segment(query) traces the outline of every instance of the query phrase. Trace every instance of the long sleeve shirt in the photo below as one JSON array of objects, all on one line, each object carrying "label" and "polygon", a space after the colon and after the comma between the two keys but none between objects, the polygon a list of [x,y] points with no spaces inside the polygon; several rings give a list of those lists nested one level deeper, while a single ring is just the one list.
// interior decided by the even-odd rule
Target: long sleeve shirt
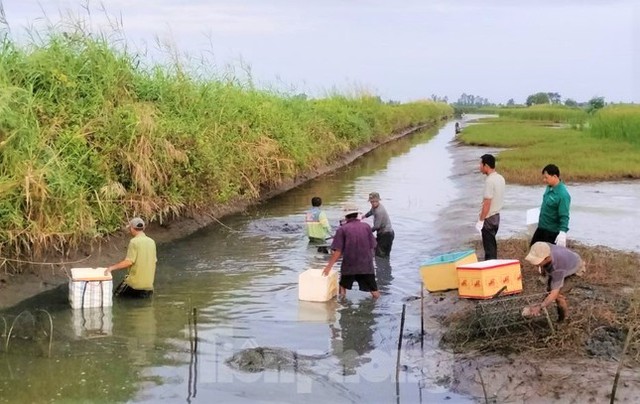
[{"label": "long sleeve shirt", "polygon": [[571,197],[564,183],[561,180],[555,187],[547,186],[544,194],[539,216],[538,227],[553,232],[568,232],[569,228],[570,211]]},{"label": "long sleeve shirt", "polygon": [[377,232],[378,234],[393,231],[393,230],[389,216],[386,210],[382,204],[379,204],[377,208],[371,210],[365,214],[365,218],[369,217],[373,215],[374,219],[372,230]]}]

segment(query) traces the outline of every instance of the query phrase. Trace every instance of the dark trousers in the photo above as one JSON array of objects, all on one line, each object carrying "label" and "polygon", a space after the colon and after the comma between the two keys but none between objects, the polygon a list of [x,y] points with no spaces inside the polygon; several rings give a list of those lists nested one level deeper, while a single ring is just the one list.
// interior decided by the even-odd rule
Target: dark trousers
[{"label": "dark trousers", "polygon": [[486,218],[485,218],[483,227],[481,232],[482,236],[482,240],[485,254],[484,260],[497,259],[497,246],[496,235],[498,231],[500,222],[500,214],[498,213]]},{"label": "dark trousers", "polygon": [[531,238],[530,246],[539,241],[546,242],[554,244],[559,232],[554,232],[546,230],[541,228],[537,228],[533,235],[532,240]]},{"label": "dark trousers", "polygon": [[377,233],[377,244],[375,252],[375,256],[383,258],[389,258],[393,243],[395,235],[393,231],[388,232]]},{"label": "dark trousers", "polygon": [[134,289],[129,286],[123,280],[118,287],[114,290],[114,296],[128,298],[148,298],[152,296],[153,292],[152,290],[140,290]]}]

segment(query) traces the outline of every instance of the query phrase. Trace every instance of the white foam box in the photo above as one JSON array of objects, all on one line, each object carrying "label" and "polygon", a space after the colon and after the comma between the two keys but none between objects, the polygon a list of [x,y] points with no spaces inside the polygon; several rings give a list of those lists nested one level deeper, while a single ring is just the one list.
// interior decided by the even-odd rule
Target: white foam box
[{"label": "white foam box", "polygon": [[330,300],[338,294],[338,273],[332,269],[327,276],[322,276],[323,269],[310,268],[299,275],[298,284],[299,300],[315,302],[325,302]]},{"label": "white foam box", "polygon": [[104,275],[105,268],[73,268],[71,271],[71,278],[69,282],[69,301],[73,309],[85,308],[104,307],[112,306],[113,282],[111,275]]}]

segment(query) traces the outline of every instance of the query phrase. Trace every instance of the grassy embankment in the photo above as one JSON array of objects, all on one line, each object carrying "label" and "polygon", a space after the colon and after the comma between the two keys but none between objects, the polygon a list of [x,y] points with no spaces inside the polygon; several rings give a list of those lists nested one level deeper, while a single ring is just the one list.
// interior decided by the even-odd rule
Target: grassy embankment
[{"label": "grassy embankment", "polygon": [[[484,120],[478,125],[468,125],[458,137],[465,144],[499,147],[503,147],[509,149],[499,153],[499,170],[505,177],[508,182],[526,184],[540,184],[540,171],[547,163],[554,163],[560,167],[562,176],[566,181],[598,181],[640,178],[640,106],[611,106],[601,110],[591,117],[579,109],[553,108],[514,109],[501,112],[501,118]],[[577,125],[583,129],[574,129],[569,125]],[[558,121],[565,125],[557,125]]]},{"label": "grassy embankment", "polygon": [[241,200],[252,201],[266,190],[275,188],[283,181],[322,166],[356,147],[385,139],[394,132],[423,123],[436,122],[452,113],[450,106],[426,101],[397,105],[383,104],[378,97],[365,95],[351,96],[335,94],[323,99],[309,99],[257,89],[252,83],[235,79],[205,79],[189,72],[180,64],[143,68],[138,58],[100,36],[52,32],[41,42],[22,45],[7,37],[0,46],[0,257],[24,257],[45,251],[66,252],[78,245],[120,229],[126,216],[139,215],[151,220],[161,221]]},{"label": "grassy embankment", "polygon": [[585,109],[568,107],[561,105],[536,105],[526,108],[502,108],[495,112],[501,117],[508,118],[513,118],[519,120],[539,121],[548,122],[561,123],[573,125],[582,125],[588,119],[588,115]]}]

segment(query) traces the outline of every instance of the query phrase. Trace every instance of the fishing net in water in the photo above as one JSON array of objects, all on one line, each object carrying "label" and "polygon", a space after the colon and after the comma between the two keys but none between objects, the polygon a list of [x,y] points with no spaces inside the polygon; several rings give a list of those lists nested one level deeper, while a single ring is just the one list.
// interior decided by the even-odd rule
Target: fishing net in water
[{"label": "fishing net in water", "polygon": [[15,316],[10,316],[6,315],[0,316],[0,335],[2,338],[1,350],[8,353],[10,349],[25,350],[35,349],[41,352],[43,347],[47,352],[50,350],[53,328],[53,324],[51,316],[47,311],[39,309],[34,311],[26,310]]}]

